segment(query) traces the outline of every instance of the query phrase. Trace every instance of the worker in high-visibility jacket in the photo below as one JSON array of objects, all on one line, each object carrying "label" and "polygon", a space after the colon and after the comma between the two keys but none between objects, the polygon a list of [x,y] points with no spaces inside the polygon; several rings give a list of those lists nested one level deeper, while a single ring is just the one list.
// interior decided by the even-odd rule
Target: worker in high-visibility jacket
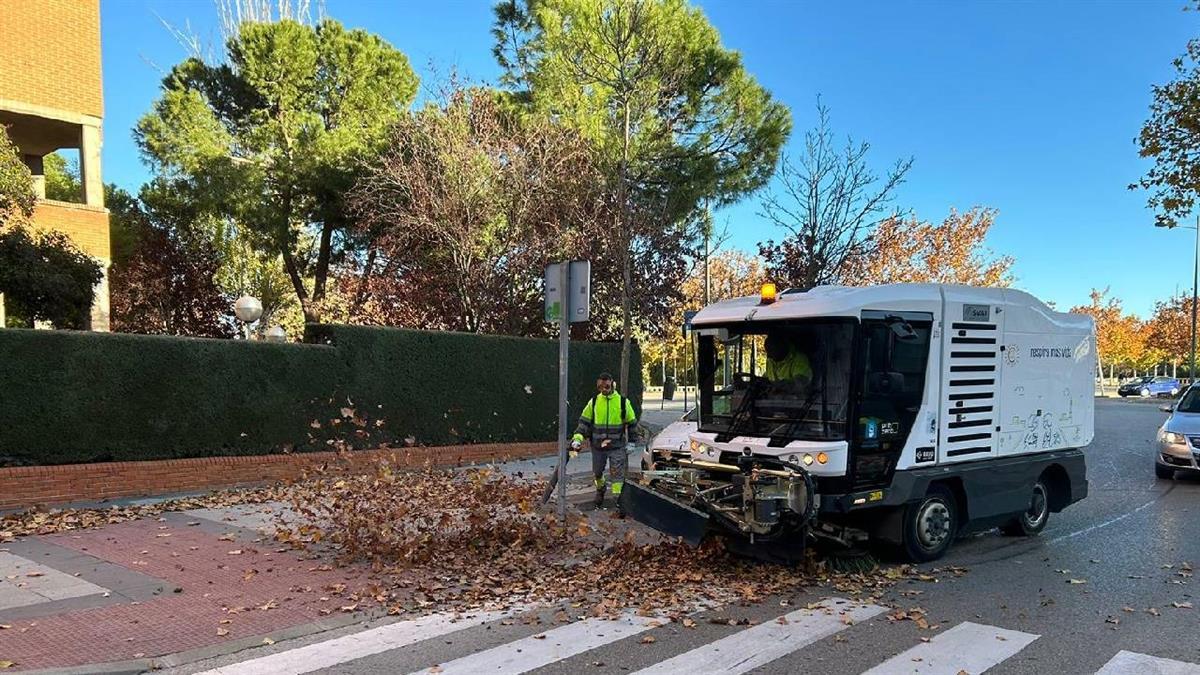
[{"label": "worker in high-visibility jacket", "polygon": [[626,475],[628,462],[626,448],[628,444],[637,442],[636,416],[631,402],[615,390],[613,379],[609,373],[602,373],[597,380],[597,394],[585,406],[571,442],[572,451],[578,452],[585,440],[589,441],[592,454],[592,470],[596,490],[594,504],[598,508],[602,505],[606,493],[604,474],[607,463],[613,496],[619,501]]},{"label": "worker in high-visibility jacket", "polygon": [[790,340],[781,335],[771,334],[766,338],[765,345],[767,360],[764,374],[767,380],[777,384],[800,390],[806,390],[813,378],[812,368],[806,353]]}]

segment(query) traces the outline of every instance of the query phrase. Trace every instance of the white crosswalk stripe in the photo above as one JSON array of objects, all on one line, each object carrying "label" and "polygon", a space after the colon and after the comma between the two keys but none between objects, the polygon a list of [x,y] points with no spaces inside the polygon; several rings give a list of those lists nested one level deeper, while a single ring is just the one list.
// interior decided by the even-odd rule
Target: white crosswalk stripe
[{"label": "white crosswalk stripe", "polygon": [[784,621],[775,620],[746,629],[639,671],[638,675],[692,674],[697,672],[737,675],[775,660],[836,633],[854,623],[868,619],[883,612],[885,608],[874,605],[854,603],[832,597],[813,609],[801,609],[784,615]]},{"label": "white crosswalk stripe", "polygon": [[505,612],[491,612],[468,616],[435,614],[413,620],[390,624],[329,640],[202,672],[195,675],[300,675],[368,656],[388,651],[510,616]]},{"label": "white crosswalk stripe", "polygon": [[923,675],[955,675],[963,671],[974,674],[982,673],[1014,655],[1037,639],[1038,635],[968,622],[963,622],[940,634],[927,643],[923,643],[904,652],[867,671],[863,675],[905,675],[916,673]]},{"label": "white crosswalk stripe", "polygon": [[536,636],[531,636],[500,646],[472,654],[421,672],[439,672],[445,675],[479,673],[492,673],[512,675],[529,671],[640,633],[663,623],[662,619],[642,617],[630,613],[617,620],[592,618],[574,622],[545,632]]},{"label": "white crosswalk stripe", "polygon": [[1098,671],[1096,675],[1200,675],[1200,665],[1137,653],[1123,650],[1119,652]]},{"label": "white crosswalk stripe", "polygon": [[[298,675],[341,665],[339,672],[356,673],[376,672],[386,662],[398,673],[424,667],[416,673],[519,675],[613,645],[604,655],[608,662],[624,640],[636,641],[638,635],[669,623],[667,618],[637,616],[631,609],[618,619],[587,618],[470,654],[471,640],[455,638],[452,643],[465,646],[432,654],[411,650],[415,645],[479,627],[533,609],[527,607],[506,612],[490,612],[469,616],[438,614],[386,625],[208,670],[196,675]],[[739,675],[791,656],[804,663],[806,647],[824,654],[819,643],[853,626],[856,648],[867,648],[871,635],[887,635],[887,622],[865,623],[887,611],[885,607],[838,598],[830,598],[695,647],[691,641],[687,650],[671,649],[671,637],[681,635],[668,629],[662,631],[657,644],[669,658],[639,670],[635,675],[689,675],[714,673]],[[961,672],[979,675],[1011,658],[1039,639],[1039,635],[966,621],[879,663],[862,675],[956,675]],[[1096,675],[1200,675],[1200,665],[1121,650],[1098,671]],[[383,662],[351,663],[390,652]],[[449,659],[435,665],[433,658]]]}]

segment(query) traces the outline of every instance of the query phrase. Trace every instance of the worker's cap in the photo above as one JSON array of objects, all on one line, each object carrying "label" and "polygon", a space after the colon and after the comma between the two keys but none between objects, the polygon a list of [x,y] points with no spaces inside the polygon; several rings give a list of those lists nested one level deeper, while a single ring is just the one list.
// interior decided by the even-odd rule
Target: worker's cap
[{"label": "worker's cap", "polygon": [[607,372],[602,372],[597,378],[598,380],[605,381],[610,381],[614,380],[613,376]]}]

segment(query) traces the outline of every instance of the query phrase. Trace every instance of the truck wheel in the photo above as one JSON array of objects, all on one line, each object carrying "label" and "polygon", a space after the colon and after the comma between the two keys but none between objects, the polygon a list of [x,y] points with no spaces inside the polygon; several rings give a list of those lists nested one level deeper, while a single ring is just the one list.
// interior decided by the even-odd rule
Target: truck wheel
[{"label": "truck wheel", "polygon": [[1034,536],[1044,529],[1048,521],[1050,513],[1050,493],[1048,485],[1043,478],[1039,478],[1034,486],[1029,509],[1018,516],[1011,522],[1001,527],[1003,533],[1010,536]]},{"label": "truck wheel", "polygon": [[1169,480],[1173,479],[1175,475],[1175,470],[1157,463],[1155,465],[1155,474],[1157,479]]},{"label": "truck wheel", "polygon": [[907,558],[914,562],[928,562],[941,558],[952,543],[959,528],[957,504],[953,493],[945,485],[933,484],[922,500],[905,506],[902,549]]}]

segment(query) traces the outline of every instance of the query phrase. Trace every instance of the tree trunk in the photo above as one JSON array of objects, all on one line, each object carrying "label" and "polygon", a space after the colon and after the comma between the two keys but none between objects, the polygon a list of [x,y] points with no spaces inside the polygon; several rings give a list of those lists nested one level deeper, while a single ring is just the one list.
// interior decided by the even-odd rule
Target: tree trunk
[{"label": "tree trunk", "polygon": [[319,305],[326,297],[326,286],[331,255],[333,224],[327,221],[323,223],[314,275],[314,282],[313,303]]},{"label": "tree trunk", "polygon": [[289,247],[285,244],[280,248],[286,271],[292,283],[302,308],[306,323],[320,323],[320,314],[311,303],[294,257]]},{"label": "tree trunk", "polygon": [[621,221],[619,244],[623,247],[622,304],[622,346],[619,376],[619,392],[628,393],[632,320],[631,316],[632,270],[632,257],[630,249],[632,244],[631,219],[628,183],[628,161],[630,141],[630,105],[627,99],[623,106],[623,138],[619,180],[619,193],[621,204]]}]

